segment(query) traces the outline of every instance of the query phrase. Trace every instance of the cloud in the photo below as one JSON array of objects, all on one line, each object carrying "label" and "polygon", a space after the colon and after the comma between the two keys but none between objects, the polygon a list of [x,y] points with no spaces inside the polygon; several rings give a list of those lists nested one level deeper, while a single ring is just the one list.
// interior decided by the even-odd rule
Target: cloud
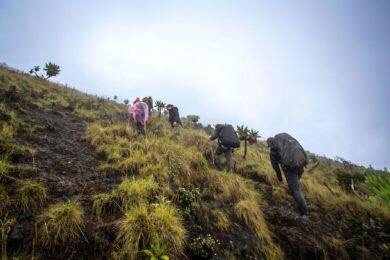
[{"label": "cloud", "polygon": [[[224,30],[220,30],[217,23],[214,28],[209,24],[195,24],[190,23],[172,24],[170,22],[155,24],[140,28],[135,28],[127,23],[112,24],[101,27],[91,36],[91,40],[94,44],[87,43],[84,54],[92,74],[98,75],[109,84],[116,87],[121,86],[130,93],[140,87],[146,88],[157,87],[163,82],[163,89],[154,89],[153,94],[158,94],[162,92],[181,93],[181,99],[189,99],[194,92],[204,103],[221,105],[214,106],[213,110],[221,108],[221,112],[238,113],[235,103],[250,104],[258,103],[265,104],[271,101],[258,93],[266,94],[266,79],[261,69],[261,60],[258,60],[256,55],[248,55],[254,52],[253,47],[245,42],[248,38],[241,35],[223,34]],[[245,104],[239,107],[241,114],[246,114],[250,108]],[[185,89],[184,93],[179,89]],[[170,82],[173,85],[167,86]]]}]

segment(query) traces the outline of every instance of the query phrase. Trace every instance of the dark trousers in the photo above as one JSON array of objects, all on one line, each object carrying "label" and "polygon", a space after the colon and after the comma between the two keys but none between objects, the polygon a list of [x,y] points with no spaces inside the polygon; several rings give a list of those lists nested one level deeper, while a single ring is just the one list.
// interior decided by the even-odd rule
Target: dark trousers
[{"label": "dark trousers", "polygon": [[145,125],[141,122],[136,122],[136,125],[138,134],[145,134]]},{"label": "dark trousers", "polygon": [[215,152],[215,166],[220,170],[222,170],[221,162],[221,158],[222,154],[224,154],[226,159],[226,161],[228,168],[228,172],[232,172],[234,169],[234,163],[232,159],[232,149],[230,148],[223,147],[220,145],[219,144]]},{"label": "dark trousers", "polygon": [[284,174],[290,191],[293,197],[299,208],[301,215],[303,215],[308,211],[308,207],[302,192],[299,181],[301,177],[303,172],[303,168],[299,168],[297,169],[284,169]]}]

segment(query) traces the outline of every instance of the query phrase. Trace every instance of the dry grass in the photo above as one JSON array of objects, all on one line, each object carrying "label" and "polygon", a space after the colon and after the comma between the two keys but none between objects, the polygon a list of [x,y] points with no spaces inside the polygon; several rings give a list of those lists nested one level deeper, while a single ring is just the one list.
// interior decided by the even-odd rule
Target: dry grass
[{"label": "dry grass", "polygon": [[103,164],[99,166],[99,169],[104,173],[110,175],[136,175],[141,168],[147,165],[148,161],[144,153],[143,153],[139,151],[134,151],[136,152],[132,152],[130,157],[125,158],[121,158],[118,160],[114,162],[103,163]]},{"label": "dry grass", "polygon": [[47,190],[43,183],[39,183],[34,181],[26,181],[18,188],[17,193],[17,204],[20,209],[24,211],[29,211],[27,210],[35,211],[40,208],[46,203],[47,197]]},{"label": "dry grass", "polygon": [[101,118],[101,114],[100,111],[93,110],[89,110],[85,109],[79,105],[78,104],[74,110],[75,115],[76,115],[86,120],[86,121],[93,122],[98,120]]},{"label": "dry grass", "polygon": [[325,245],[329,248],[332,253],[332,255],[337,255],[338,259],[351,259],[345,247],[345,244],[349,241],[343,241],[339,239],[334,237],[324,236],[322,239]]},{"label": "dry grass", "polygon": [[247,178],[251,178],[262,181],[268,184],[273,185],[277,185],[278,181],[275,174],[269,159],[268,151],[265,151],[261,146],[257,145],[252,145],[248,147],[247,158],[244,160],[241,155],[241,150],[238,151],[236,158],[237,158],[236,163],[237,173]]},{"label": "dry grass", "polygon": [[130,208],[138,204],[148,203],[152,202],[158,193],[160,189],[158,185],[154,180],[153,177],[143,178],[126,178],[110,193],[104,193],[94,196],[93,203],[93,210],[96,215],[99,219],[103,216],[108,215],[114,215],[120,212],[124,212]]},{"label": "dry grass", "polygon": [[170,246],[170,251],[177,255],[183,252],[184,244],[186,237],[186,231],[182,223],[182,219],[178,211],[174,206],[167,202],[161,202],[153,205],[152,211],[150,215],[154,228],[153,233],[154,237]]},{"label": "dry grass", "polygon": [[253,230],[255,234],[257,239],[255,241],[257,242],[256,247],[258,253],[263,257],[267,259],[279,259],[283,258],[283,252],[278,245],[275,244],[272,239],[272,235],[268,228],[267,224],[259,207],[257,202],[252,200],[242,200],[235,205],[234,210],[235,214],[249,229]]},{"label": "dry grass", "polygon": [[156,243],[161,243],[169,245],[168,249],[169,253],[177,256],[182,254],[186,237],[186,232],[183,226],[181,218],[177,210],[173,206],[166,202],[162,202],[153,205],[149,208],[146,204],[140,204],[129,209],[122,218],[118,221],[117,228],[118,229],[116,242],[120,250],[116,252],[117,256],[129,259],[137,259],[137,252],[144,248],[150,248],[150,246]]},{"label": "dry grass", "polygon": [[6,211],[10,203],[10,199],[8,194],[3,185],[0,185],[0,216]]},{"label": "dry grass", "polygon": [[273,186],[272,189],[272,198],[277,201],[283,201],[287,200],[288,195],[287,190],[288,189],[276,186]]},{"label": "dry grass", "polygon": [[11,230],[11,228],[15,221],[15,219],[9,218],[8,219],[8,215],[4,215],[6,216],[0,218],[0,235],[1,249],[0,253],[1,257],[1,260],[6,260],[10,258],[7,255],[7,249],[8,237],[9,233]]},{"label": "dry grass", "polygon": [[222,232],[226,232],[230,229],[229,228],[231,222],[227,214],[223,211],[219,209],[213,209],[211,212],[212,215],[215,221],[214,222],[215,227],[220,231]]},{"label": "dry grass", "polygon": [[370,216],[384,221],[390,224],[390,211],[388,207],[382,207],[378,204],[372,203],[354,194],[347,193],[338,185],[336,183],[335,177],[327,175],[320,169],[314,174],[309,176],[308,175],[304,175],[301,182],[304,193],[308,201],[317,206],[323,209],[329,213],[336,212],[357,216],[364,222],[369,220]]},{"label": "dry grass", "polygon": [[93,211],[99,220],[100,219],[104,216],[107,215],[112,215],[117,214],[120,210],[121,212],[121,207],[118,203],[116,197],[116,193],[102,193],[93,197]]},{"label": "dry grass", "polygon": [[168,163],[168,167],[171,179],[175,185],[180,187],[191,186],[191,187],[195,186],[204,179],[208,175],[209,171],[206,161],[202,154],[195,149],[191,148],[184,149],[180,145],[172,144],[166,154]]},{"label": "dry grass", "polygon": [[7,158],[2,158],[4,159],[0,159],[0,181],[2,181],[2,180],[6,175],[7,177],[7,175],[9,171],[12,167],[12,165],[8,162]]},{"label": "dry grass", "polygon": [[109,121],[115,118],[120,114],[124,114],[126,110],[125,106],[102,98],[82,93],[74,89],[35,77],[24,74],[11,72],[4,69],[0,69],[0,78],[4,79],[4,84],[0,90],[1,97],[2,95],[8,96],[8,99],[18,105],[20,109],[28,108],[32,106],[40,108],[61,107],[66,109],[88,120],[98,120]]},{"label": "dry grass", "polygon": [[[388,223],[390,216],[390,211],[384,207],[380,207],[364,199],[358,197],[354,194],[346,193],[338,184],[336,177],[333,173],[335,168],[339,166],[334,162],[329,164],[328,159],[327,163],[322,163],[311,173],[305,172],[302,177],[301,184],[306,199],[312,206],[322,208],[330,213],[335,211],[360,216],[361,220],[365,222],[368,218],[368,213],[375,215],[377,219],[381,219]],[[240,155],[242,155],[244,149],[240,148],[237,155],[237,163],[238,173],[245,177],[251,178],[250,174],[254,174],[266,183],[273,186],[272,198],[278,201],[288,200],[288,196],[287,189],[280,186],[270,162],[267,148],[260,144],[258,145],[252,145],[248,147],[247,160],[242,160]]]},{"label": "dry grass", "polygon": [[138,251],[143,248],[146,248],[146,245],[151,244],[150,232],[149,215],[147,205],[142,204],[132,208],[126,212],[123,218],[118,221],[117,226],[118,231],[116,240],[120,250],[118,254],[123,257],[127,256],[131,259],[135,259]]},{"label": "dry grass", "polygon": [[210,196],[217,200],[223,200],[229,202],[233,204],[241,200],[250,199],[255,199],[258,195],[254,190],[249,187],[249,183],[244,179],[239,176],[232,174],[221,172],[214,170],[210,170],[206,177],[207,186],[203,189],[202,194],[205,196]]},{"label": "dry grass", "polygon": [[81,206],[78,202],[74,201],[70,201],[65,203],[61,203],[51,206],[48,210],[38,217],[38,223],[37,221],[38,231],[37,236],[42,246],[45,247],[51,248],[54,246],[66,246],[74,243],[78,241],[83,235],[82,229],[83,223],[84,212]]},{"label": "dry grass", "polygon": [[156,164],[149,164],[141,168],[139,171],[140,176],[145,177],[153,177],[157,180],[156,181],[163,183],[162,182],[167,181],[169,174],[168,167],[160,163]]},{"label": "dry grass", "polygon": [[105,162],[99,167],[101,171],[108,174],[154,176],[156,180],[163,182],[168,178],[173,181],[175,185],[179,186],[190,185],[195,185],[204,178],[208,171],[208,164],[204,156],[194,147],[185,147],[172,141],[166,136],[158,138],[153,135],[148,135],[144,138],[136,138],[132,133],[125,125],[115,125],[104,127],[96,125],[92,125],[87,131],[86,138],[93,147],[105,158]]},{"label": "dry grass", "polygon": [[210,141],[208,136],[203,131],[188,129],[186,129],[182,131],[182,142],[184,146],[190,147],[194,147],[199,151],[201,151],[204,156],[209,162],[213,163],[214,161],[214,155],[216,147],[216,142],[214,142]]},{"label": "dry grass", "polygon": [[[278,258],[283,256],[280,249],[272,240],[272,236],[263,216],[262,207],[266,207],[249,178],[272,186],[271,202],[281,203],[290,198],[285,188],[279,185],[269,160],[268,149],[261,143],[249,146],[246,160],[242,159],[243,147],[237,150],[234,155],[239,175],[219,172],[208,166],[214,161],[215,142],[210,141],[204,132],[187,128],[182,129],[179,143],[170,140],[171,128],[164,117],[158,118],[153,115],[147,125],[147,135],[139,138],[133,128],[124,123],[112,124],[119,115],[127,115],[126,107],[104,99],[92,96],[37,78],[0,69],[0,96],[5,97],[21,111],[26,111],[33,106],[48,111],[55,111],[59,107],[96,124],[92,124],[87,130],[85,138],[104,160],[100,167],[103,173],[128,176],[113,192],[100,194],[94,197],[93,210],[98,217],[126,212],[118,225],[118,236],[117,243],[123,250],[125,256],[134,257],[137,250],[146,248],[159,238],[171,246],[170,250],[178,256],[182,252],[185,234],[180,215],[173,206],[165,202],[150,206],[160,195],[171,197],[170,187],[199,188],[203,197],[207,197],[210,201],[199,201],[197,216],[203,225],[213,224],[220,232],[229,232],[229,225],[235,215],[243,225],[254,231],[254,242],[258,245],[257,250],[262,258]],[[330,160],[318,158],[322,164],[310,175],[306,172],[301,181],[305,196],[310,205],[324,213],[354,216],[363,223],[371,218],[382,223],[389,223],[390,215],[389,209],[346,192],[339,186],[333,173],[336,163]],[[79,239],[82,235],[81,231],[83,212],[79,204],[73,202],[53,206],[39,218],[39,237],[44,245],[51,246],[70,243]],[[17,147],[14,139],[24,127],[14,111],[0,103],[0,153],[12,156]],[[17,205],[25,210],[42,206],[43,191],[38,186],[24,185],[17,197]],[[0,178],[16,168],[12,165],[12,158],[3,156],[0,159]],[[337,250],[342,250],[343,241],[335,239],[327,241]],[[8,199],[15,199],[0,190],[0,198],[4,205]],[[212,205],[223,205],[224,209],[215,209]],[[33,174],[24,176],[34,178]]]},{"label": "dry grass", "polygon": [[126,210],[131,207],[135,204],[139,204],[150,201],[148,200],[157,193],[159,187],[157,183],[150,177],[146,179],[141,178],[137,179],[131,178],[133,179],[125,178],[118,187],[117,192],[116,190],[117,195],[121,201],[122,209]]}]

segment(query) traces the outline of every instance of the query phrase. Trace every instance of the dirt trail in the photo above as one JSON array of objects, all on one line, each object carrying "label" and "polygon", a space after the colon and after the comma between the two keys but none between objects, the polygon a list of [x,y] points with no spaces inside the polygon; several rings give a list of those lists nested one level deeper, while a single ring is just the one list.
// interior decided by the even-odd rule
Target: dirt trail
[{"label": "dirt trail", "polygon": [[85,134],[86,124],[79,118],[70,113],[62,111],[65,115],[58,113],[41,113],[37,112],[27,116],[25,121],[32,121],[33,125],[38,125],[42,126],[37,135],[41,137],[26,144],[37,150],[35,158],[35,162],[40,174],[47,182],[51,198],[66,200],[77,197],[82,200],[89,192],[98,178],[103,178],[98,173],[97,168],[99,164],[95,151],[89,147],[82,139],[83,135]]},{"label": "dirt trail", "polygon": [[[87,239],[96,233],[93,229],[96,220],[91,213],[92,207],[92,199],[93,195],[110,190],[115,185],[119,183],[120,178],[107,177],[101,174],[98,170],[98,166],[101,162],[93,149],[89,147],[83,139],[87,125],[85,121],[67,111],[56,108],[56,113],[38,110],[32,110],[25,114],[19,116],[32,127],[39,126],[30,139],[22,136],[19,142],[36,150],[35,158],[35,165],[38,170],[38,175],[32,179],[41,181],[45,183],[48,189],[49,197],[48,205],[71,200],[79,200],[84,209],[86,228],[85,234]],[[31,219],[37,216],[39,213],[26,212],[20,215],[17,219],[18,225],[11,238],[16,247],[31,247],[31,243],[34,233]],[[80,245],[88,250],[75,250],[71,248],[69,250],[76,252],[82,252],[86,254],[82,256],[72,255],[76,258],[87,258],[92,257],[88,252],[91,245],[85,240],[83,245]],[[25,163],[32,164],[32,158],[26,158]]]}]

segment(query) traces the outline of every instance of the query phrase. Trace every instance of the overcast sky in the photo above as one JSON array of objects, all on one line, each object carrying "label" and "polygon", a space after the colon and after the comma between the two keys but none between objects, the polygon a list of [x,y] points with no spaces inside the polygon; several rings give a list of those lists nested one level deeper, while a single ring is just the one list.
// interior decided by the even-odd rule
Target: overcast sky
[{"label": "overcast sky", "polygon": [[244,124],[260,131],[263,138],[282,132],[288,132],[298,139],[307,150],[333,158],[337,155],[362,165],[372,164],[376,168],[390,167],[390,104],[390,1],[345,0],[325,1],[171,1],[167,0],[155,1],[42,1],[0,0],[0,60],[11,66],[27,71],[34,65],[42,65],[50,60],[61,66],[61,75],[55,79],[92,94],[111,96],[117,95],[121,100],[150,95],[157,99],[177,105],[182,115],[197,114],[203,123],[219,123]]}]

